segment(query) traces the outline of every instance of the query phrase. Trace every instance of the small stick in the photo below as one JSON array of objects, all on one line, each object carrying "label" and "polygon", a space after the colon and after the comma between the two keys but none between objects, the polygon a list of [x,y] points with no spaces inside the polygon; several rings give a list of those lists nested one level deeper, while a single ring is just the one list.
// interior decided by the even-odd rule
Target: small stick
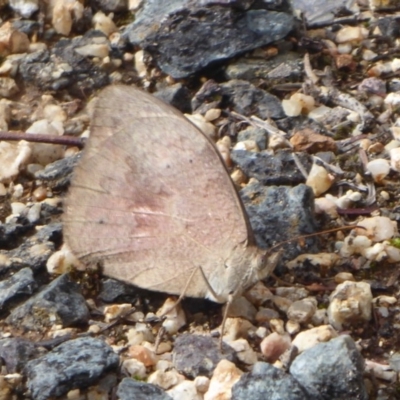
[{"label": "small stick", "polygon": [[84,147],[85,141],[84,139],[66,135],[67,136],[59,136],[44,134],[33,134],[21,132],[0,131],[0,141],[17,141],[24,140],[28,142],[45,143],[62,145],[75,146],[81,149]]}]

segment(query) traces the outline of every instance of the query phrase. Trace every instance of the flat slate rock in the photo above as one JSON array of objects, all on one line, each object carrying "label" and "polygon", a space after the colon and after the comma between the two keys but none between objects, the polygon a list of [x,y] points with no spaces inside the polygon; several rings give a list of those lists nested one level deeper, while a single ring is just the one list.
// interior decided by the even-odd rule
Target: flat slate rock
[{"label": "flat slate rock", "polygon": [[364,365],[364,361],[353,340],[349,335],[342,335],[325,343],[321,343],[313,347],[296,357],[291,365],[290,370],[291,375],[301,384],[308,394],[310,399],[315,400],[345,400],[349,399],[358,400],[367,400],[368,396],[363,377]]},{"label": "flat slate rock", "polygon": [[[244,204],[258,246],[262,248],[267,249],[280,242],[302,235],[310,234],[318,231],[318,227],[314,213],[314,196],[311,188],[303,184],[294,187],[286,186],[274,186],[266,187],[257,182],[252,182],[240,191],[240,196]],[[319,241],[317,237],[306,238],[302,247],[296,246],[294,242],[283,245],[284,251],[283,260],[293,259],[303,252],[315,253],[319,251]]]},{"label": "flat slate rock", "polygon": [[60,396],[73,389],[81,388],[85,388],[97,382],[103,373],[118,367],[119,363],[119,356],[113,351],[111,347],[101,340],[95,338],[87,337],[67,341],[42,357],[31,361],[27,363],[25,370],[28,380],[27,385],[32,395],[32,398],[36,400],[45,400],[53,396]]},{"label": "flat slate rock", "polygon": [[252,372],[243,374],[238,382],[232,387],[232,400],[308,400],[307,394],[299,384],[293,377],[281,370],[276,368],[269,364],[264,362],[257,362],[253,367]]},{"label": "flat slate rock", "polygon": [[162,390],[162,389],[155,385],[134,380],[130,378],[124,378],[118,386],[117,395],[120,400],[172,400],[172,398]]},{"label": "flat slate rock", "polygon": [[[150,54],[162,70],[176,79],[187,77],[218,61],[224,60],[265,45],[283,38],[293,29],[294,19],[286,2],[278,1],[270,1],[256,9],[249,9],[250,3],[245,1],[228,2],[224,1],[162,0],[148,0],[140,10],[136,13],[134,22],[127,26],[123,35],[134,45],[138,45]],[[272,11],[278,8],[283,8],[286,12]]]},{"label": "flat slate rock", "polygon": [[174,366],[177,370],[188,378],[193,379],[199,375],[204,376],[211,377],[214,370],[218,363],[223,359],[227,359],[233,362],[235,361],[235,352],[231,347],[224,343],[223,344],[223,352],[220,351],[218,341],[207,335],[182,334],[175,341],[173,352],[173,362]]},{"label": "flat slate rock", "polygon": [[89,318],[89,311],[87,307],[85,299],[81,293],[79,285],[72,281],[66,273],[57,278],[48,285],[41,291],[21,305],[14,309],[5,321],[16,329],[25,331],[42,332],[55,324],[61,324],[65,327],[86,323]]}]

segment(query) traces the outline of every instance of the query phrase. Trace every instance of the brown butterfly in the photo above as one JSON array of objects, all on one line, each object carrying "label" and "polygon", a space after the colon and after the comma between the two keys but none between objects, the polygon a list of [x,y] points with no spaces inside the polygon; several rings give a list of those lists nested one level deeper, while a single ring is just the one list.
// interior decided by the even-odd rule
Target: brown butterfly
[{"label": "brown butterfly", "polygon": [[225,303],[268,275],[275,263],[267,263],[266,251],[257,247],[243,206],[221,158],[212,141],[176,110],[151,95],[132,87],[122,86],[109,86],[100,93],[91,124],[91,134],[79,164],[75,169],[64,213],[64,238],[74,253],[86,265],[101,264],[105,275],[151,290],[192,297],[207,298],[220,303]]}]

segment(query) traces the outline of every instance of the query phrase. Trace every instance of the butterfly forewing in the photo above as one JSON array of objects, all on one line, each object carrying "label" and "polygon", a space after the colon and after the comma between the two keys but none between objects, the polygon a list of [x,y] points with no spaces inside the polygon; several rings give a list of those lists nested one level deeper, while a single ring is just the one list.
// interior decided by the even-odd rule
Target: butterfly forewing
[{"label": "butterfly forewing", "polygon": [[[97,101],[91,126],[91,134],[80,163],[75,170],[66,204],[64,219],[64,238],[75,254],[86,264],[102,264],[105,275],[126,281],[144,288],[180,295],[194,268],[202,267],[206,277],[223,264],[235,246],[244,245],[249,238],[248,223],[237,194],[225,168],[212,142],[186,119],[183,115],[154,97],[135,88],[120,86],[111,86],[102,91]],[[189,286],[185,295],[202,298],[207,290],[204,280],[198,275]]]}]

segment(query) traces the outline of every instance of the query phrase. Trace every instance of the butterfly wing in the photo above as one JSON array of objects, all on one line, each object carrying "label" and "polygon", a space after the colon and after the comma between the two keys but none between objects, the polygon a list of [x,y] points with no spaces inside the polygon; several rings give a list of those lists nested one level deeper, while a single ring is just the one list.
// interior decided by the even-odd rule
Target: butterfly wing
[{"label": "butterfly wing", "polygon": [[[71,249],[86,264],[101,264],[105,275],[131,283],[143,288],[175,294],[181,294],[194,268],[202,267],[207,278],[223,265],[235,246],[245,246],[250,237],[249,225],[241,202],[224,165],[213,143],[180,113],[149,94],[131,87],[121,86],[111,86],[102,91],[97,101],[91,126],[91,135],[85,148],[82,159],[75,170],[64,214],[64,236]],[[199,274],[188,287],[186,295],[193,297],[204,297],[208,287]]]}]

